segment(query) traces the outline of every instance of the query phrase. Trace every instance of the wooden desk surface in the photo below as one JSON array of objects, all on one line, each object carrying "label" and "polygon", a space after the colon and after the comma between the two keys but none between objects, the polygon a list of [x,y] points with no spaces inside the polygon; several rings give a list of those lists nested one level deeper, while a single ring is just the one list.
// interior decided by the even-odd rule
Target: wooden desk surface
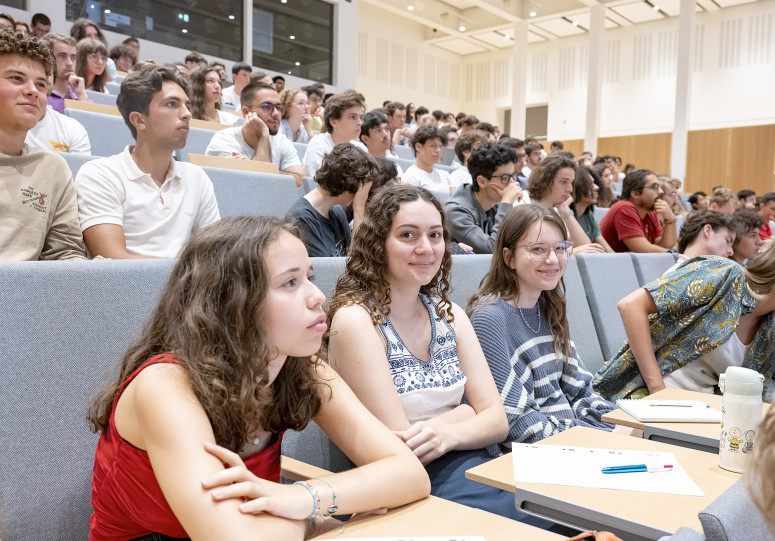
[{"label": "wooden desk surface", "polygon": [[489,541],[512,541],[520,539],[542,541],[566,539],[559,535],[480,510],[431,496],[427,498],[389,511],[387,515],[379,516],[374,515],[356,516],[347,523],[342,533],[337,529],[313,538],[317,540],[359,537],[442,536],[483,536]]},{"label": "wooden desk surface", "polygon": [[[594,510],[622,517],[628,520],[672,532],[683,526],[702,531],[697,514],[740,478],[742,475],[720,469],[716,455],[695,450],[602,431],[584,427],[575,427],[544,440],[540,444],[655,451],[673,453],[679,463],[706,495],[702,497],[664,494],[530,483],[520,483],[519,488]],[[515,491],[512,457],[508,454],[466,471],[467,478],[506,490]]]}]

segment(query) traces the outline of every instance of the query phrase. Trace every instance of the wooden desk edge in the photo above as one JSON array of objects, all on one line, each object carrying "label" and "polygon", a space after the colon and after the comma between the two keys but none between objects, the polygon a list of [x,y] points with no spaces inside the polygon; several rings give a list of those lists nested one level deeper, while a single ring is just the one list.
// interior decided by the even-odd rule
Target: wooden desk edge
[{"label": "wooden desk edge", "polygon": [[509,484],[493,478],[480,474],[478,470],[487,463],[470,469],[465,472],[465,477],[467,479],[514,493],[516,489],[515,483]]},{"label": "wooden desk edge", "polygon": [[286,478],[296,481],[324,477],[332,475],[332,472],[303,462],[286,456],[281,456],[281,475]]}]

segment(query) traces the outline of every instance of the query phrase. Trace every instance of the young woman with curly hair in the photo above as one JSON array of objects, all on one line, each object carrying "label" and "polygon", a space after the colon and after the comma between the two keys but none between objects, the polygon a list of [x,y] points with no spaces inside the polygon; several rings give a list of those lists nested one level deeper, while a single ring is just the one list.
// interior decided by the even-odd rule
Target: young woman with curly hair
[{"label": "young woman with curly hair", "polygon": [[464,471],[488,460],[487,446],[503,441],[507,434],[506,416],[480,347],[465,312],[448,299],[451,256],[446,246],[451,236],[444,225],[443,209],[431,193],[423,188],[403,184],[384,187],[368,204],[364,220],[353,238],[349,260],[328,310],[331,326],[328,342],[330,361],[368,409],[400,438],[426,466],[434,495],[518,519],[526,518],[515,509],[512,494],[466,480]]},{"label": "young woman with curly hair", "polygon": [[[573,249],[562,220],[554,211],[538,204],[528,204],[515,207],[506,215],[499,230],[489,272],[468,302],[467,310],[506,408],[509,425],[508,442],[533,443],[574,426],[587,426],[610,430],[613,426],[601,420],[601,416],[615,407],[591,390],[592,375],[580,360],[571,341],[566,311],[563,276]],[[511,451],[507,445],[499,449],[504,452]]]},{"label": "young woman with curly hair", "polygon": [[537,165],[533,169],[528,180],[527,190],[533,203],[540,203],[555,210],[562,219],[568,232],[570,238],[574,243],[578,253],[602,253],[606,250],[599,244],[589,238],[577,220],[571,206],[574,202],[573,193],[573,186],[576,175],[576,165],[573,159],[557,154],[546,157]]},{"label": "young woman with curly hair", "polygon": [[[429,482],[420,462],[356,398],[340,377],[316,356],[326,327],[322,292],[311,282],[312,268],[296,227],[272,217],[235,217],[222,220],[196,232],[182,252],[146,328],[124,356],[119,376],[92,404],[89,418],[95,430],[101,433],[95,457],[90,541],[121,539],[150,540],[174,538],[234,540],[267,539],[302,539],[306,528],[302,519],[317,517],[335,507],[343,514],[401,505],[428,495]],[[363,467],[300,484],[280,485],[280,445],[285,429],[302,430],[312,418],[355,463]]]},{"label": "young woman with curly hair", "polygon": [[280,132],[293,142],[308,143],[313,136],[311,126],[310,101],[306,94],[300,89],[296,88],[284,89],[280,95],[281,102],[285,109],[282,116],[283,118],[280,128]]},{"label": "young woman with curly hair", "polygon": [[221,110],[221,95],[222,91],[218,67],[213,65],[195,69],[189,75],[189,97],[191,101],[192,118],[229,125],[235,125],[239,117],[229,112]]}]

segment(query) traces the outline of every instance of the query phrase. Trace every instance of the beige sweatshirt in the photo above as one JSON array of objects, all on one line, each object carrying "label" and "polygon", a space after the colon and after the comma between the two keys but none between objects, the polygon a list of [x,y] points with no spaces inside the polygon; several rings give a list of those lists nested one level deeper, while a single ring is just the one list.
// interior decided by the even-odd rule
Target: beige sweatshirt
[{"label": "beige sweatshirt", "polygon": [[20,157],[0,152],[0,260],[32,261],[37,260],[85,259],[86,253],[79,224],[76,194],[71,171],[63,158],[55,154],[31,148],[25,145]]}]

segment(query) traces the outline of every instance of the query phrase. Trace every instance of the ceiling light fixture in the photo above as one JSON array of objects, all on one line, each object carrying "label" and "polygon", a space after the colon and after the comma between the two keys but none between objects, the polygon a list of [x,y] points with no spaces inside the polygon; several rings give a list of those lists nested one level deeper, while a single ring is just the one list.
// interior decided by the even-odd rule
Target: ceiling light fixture
[{"label": "ceiling light fixture", "polygon": [[578,21],[574,21],[576,20],[572,21],[572,25],[575,27],[578,27],[579,25]]},{"label": "ceiling light fixture", "polygon": [[295,64],[295,66],[300,66],[300,62],[298,61],[296,61]]},{"label": "ceiling light fixture", "polygon": [[182,33],[188,33],[188,30],[184,28],[183,30],[182,28]]},{"label": "ceiling light fixture", "polygon": [[235,16],[234,15],[230,15],[227,17],[231,20],[234,20],[235,18]]},{"label": "ceiling light fixture", "polygon": [[295,40],[295,35],[290,35],[289,38],[291,40]]},{"label": "ceiling light fixture", "polygon": [[104,12],[106,14],[110,14],[111,12],[111,10],[109,9],[105,9]]},{"label": "ceiling light fixture", "polygon": [[511,38],[512,37],[508,34],[505,34],[504,37],[505,39],[510,40]]},{"label": "ceiling light fixture", "polygon": [[531,11],[529,14],[530,17],[534,17],[536,16],[536,12],[535,11]]},{"label": "ceiling light fixture", "polygon": [[655,11],[659,11],[660,9],[658,5],[653,5],[653,10]]},{"label": "ceiling light fixture", "polygon": [[462,22],[459,27],[459,31],[461,32],[465,32],[466,30],[466,28],[464,24]]},{"label": "ceiling light fixture", "polygon": [[409,1],[407,5],[407,10],[409,11],[413,11],[415,10],[415,6],[414,1]]}]

